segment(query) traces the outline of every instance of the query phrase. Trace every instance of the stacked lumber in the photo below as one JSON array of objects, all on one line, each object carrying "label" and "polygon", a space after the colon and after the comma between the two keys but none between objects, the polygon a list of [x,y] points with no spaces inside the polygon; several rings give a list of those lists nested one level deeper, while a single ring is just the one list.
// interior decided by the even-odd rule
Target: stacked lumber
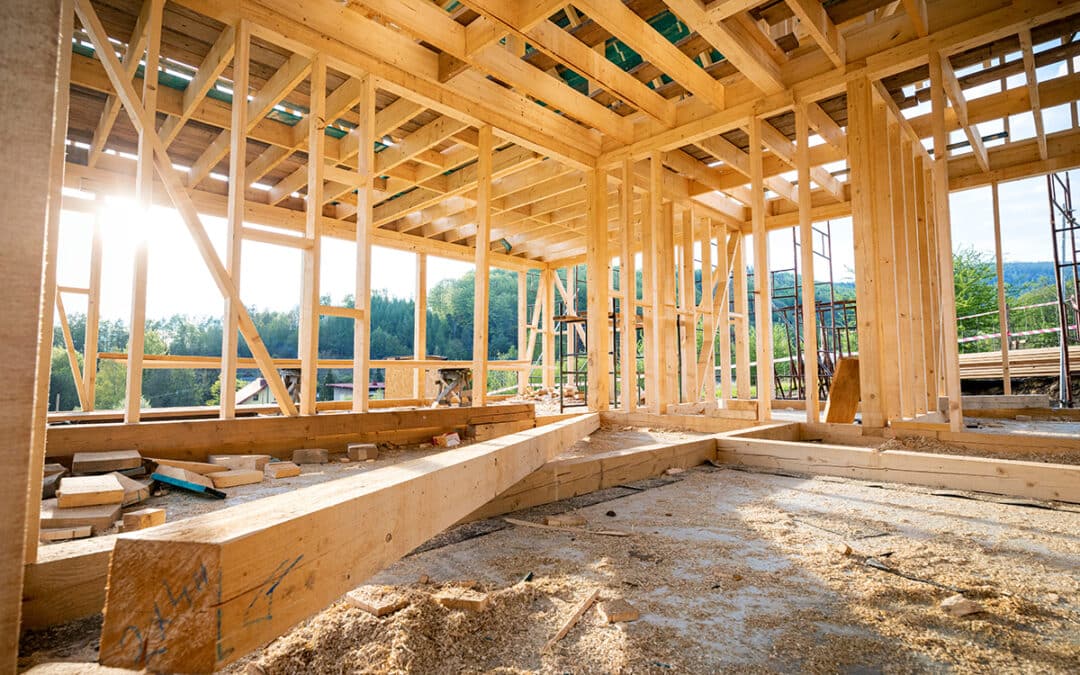
[{"label": "stacked lumber", "polygon": [[119,450],[113,451],[76,453],[72,460],[72,475],[68,476],[62,466],[53,465],[47,470],[49,490],[44,491],[39,523],[40,541],[54,542],[102,534],[113,529],[121,517],[121,508],[136,504],[149,497],[149,485],[133,478],[125,473],[143,473],[142,458],[137,450]]},{"label": "stacked lumber", "polygon": [[[1059,375],[1061,350],[1057,347],[1032,349],[1010,350],[1009,355],[1010,376],[1014,378],[1033,377],[1051,377]],[[965,379],[1000,379],[1002,375],[1002,362],[1001,351],[960,354],[959,359],[961,377]],[[1073,363],[1080,363],[1080,346],[1071,346],[1070,357]]]}]

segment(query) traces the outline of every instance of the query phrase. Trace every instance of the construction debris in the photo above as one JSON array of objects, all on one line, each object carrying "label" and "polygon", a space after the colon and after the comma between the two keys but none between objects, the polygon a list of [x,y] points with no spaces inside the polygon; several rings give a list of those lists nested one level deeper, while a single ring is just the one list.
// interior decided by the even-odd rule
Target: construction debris
[{"label": "construction debris", "polygon": [[299,465],[302,464],[324,464],[328,462],[329,453],[327,449],[317,448],[307,448],[303,449],[298,449],[293,452],[292,459],[292,463]]},{"label": "construction debris", "polygon": [[72,472],[77,475],[103,473],[120,470],[140,467],[142,463],[142,458],[138,450],[123,450],[100,452],[80,452],[74,454],[72,464]]},{"label": "construction debris", "polygon": [[121,507],[120,503],[70,508],[60,508],[55,498],[42,501],[39,526],[43,529],[58,529],[85,526],[91,526],[93,535],[100,534],[111,528],[120,517]]},{"label": "construction debris", "polygon": [[409,603],[408,599],[398,593],[394,587],[383,586],[365,585],[347,593],[345,599],[350,606],[355,607],[376,617],[382,617],[407,607]]},{"label": "construction debris", "polygon": [[126,507],[136,504],[146,499],[150,496],[150,490],[149,485],[140,481],[134,479],[120,472],[114,472],[108,475],[115,477],[123,488],[124,493],[122,505]]},{"label": "construction debris", "polygon": [[438,447],[452,448],[461,445],[461,440],[459,434],[456,432],[452,432],[434,436],[433,441],[434,445]]},{"label": "construction debris", "polygon": [[183,470],[200,475],[206,475],[212,473],[226,471],[228,467],[212,463],[191,461],[152,458],[149,460],[161,467],[165,466]]},{"label": "construction debris", "polygon": [[637,621],[640,617],[640,612],[632,605],[623,598],[608,600],[600,603],[598,607],[601,616],[609,623]]},{"label": "construction debris", "polygon": [[223,499],[227,496],[214,488],[211,479],[184,469],[167,466],[159,466],[157,470],[152,474],[152,478],[160,482],[198,494],[202,494],[218,499]]},{"label": "construction debris", "polygon": [[166,513],[164,509],[158,508],[145,508],[138,510],[124,513],[122,519],[124,532],[135,531],[166,523]]},{"label": "construction debris", "polygon": [[596,600],[599,593],[599,589],[594,589],[586,599],[579,604],[571,616],[565,621],[557,632],[548,642],[545,646],[543,651],[548,651],[550,648],[567,634]]},{"label": "construction debris", "polygon": [[224,472],[217,472],[209,475],[214,488],[220,489],[244,485],[259,483],[264,479],[264,472],[261,470],[249,469],[251,470],[238,470],[232,469]]},{"label": "construction debris", "polygon": [[955,594],[943,600],[939,603],[939,607],[948,614],[955,617],[961,617],[973,614],[980,613],[985,611],[982,605],[977,602],[967,599],[961,594]]},{"label": "construction debris", "polygon": [[550,515],[544,517],[544,524],[549,526],[572,527],[583,526],[587,524],[587,519],[580,515],[575,513],[565,513],[563,514]]},{"label": "construction debris", "polygon": [[347,451],[348,459],[353,461],[370,460],[378,459],[379,452],[377,445],[370,443],[354,443],[347,446]]},{"label": "construction debris", "polygon": [[264,468],[264,475],[271,478],[278,479],[299,476],[301,472],[300,467],[292,462],[270,462]]},{"label": "construction debris", "polygon": [[92,533],[92,529],[90,525],[77,526],[64,528],[44,528],[39,530],[39,541],[46,542],[55,542],[90,537]]}]

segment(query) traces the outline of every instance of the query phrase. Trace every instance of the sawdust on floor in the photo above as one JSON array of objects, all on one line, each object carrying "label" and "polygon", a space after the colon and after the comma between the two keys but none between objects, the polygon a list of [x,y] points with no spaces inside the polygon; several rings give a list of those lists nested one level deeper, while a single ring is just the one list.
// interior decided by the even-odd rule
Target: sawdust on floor
[{"label": "sawdust on floor", "polygon": [[971,448],[945,443],[933,438],[918,436],[911,436],[903,438],[892,438],[878,447],[882,451],[896,450],[922,452],[938,454],[961,455],[976,457],[1076,465],[1080,464],[1080,451],[1058,450],[1050,452],[1040,451],[1029,446],[1015,450],[1007,448]]}]

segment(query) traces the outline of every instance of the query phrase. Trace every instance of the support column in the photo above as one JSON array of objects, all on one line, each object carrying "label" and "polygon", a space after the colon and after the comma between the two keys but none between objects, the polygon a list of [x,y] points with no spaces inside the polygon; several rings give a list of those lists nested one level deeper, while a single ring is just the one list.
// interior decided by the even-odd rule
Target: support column
[{"label": "support column", "polygon": [[768,234],[765,223],[766,209],[763,179],[761,128],[762,121],[755,116],[750,123],[750,154],[752,202],[752,228],[754,239],[754,283],[757,375],[756,379],[758,407],[758,420],[765,421],[771,419],[771,404],[773,389],[773,359],[771,302],[771,282],[769,273]]},{"label": "support column", "polygon": [[805,103],[795,109],[796,135],[796,145],[800,250],[801,255],[800,266],[802,271],[803,355],[803,365],[806,396],[806,421],[816,423],[820,421],[818,381],[818,351],[814,264],[812,206],[811,195],[809,129]]},{"label": "support column", "polygon": [[634,196],[632,159],[625,159],[622,165],[620,193],[620,219],[622,226],[622,232],[620,252],[620,278],[619,285],[623,295],[620,304],[620,340],[621,408],[629,413],[637,408],[636,309],[636,282],[634,248],[634,225],[633,202]]},{"label": "support column", "polygon": [[541,273],[540,286],[538,290],[540,300],[542,304],[542,351],[541,355],[543,378],[543,385],[550,393],[554,391],[556,370],[555,357],[555,335],[554,314],[555,302],[554,271],[549,265],[543,269]]},{"label": "support column", "polygon": [[694,271],[694,231],[696,215],[692,204],[682,213],[681,226],[681,241],[679,266],[680,298],[677,319],[682,327],[680,351],[681,359],[681,388],[683,401],[691,402],[700,400],[700,391],[697,386],[696,320],[697,320]]},{"label": "support column", "polygon": [[645,323],[645,379],[646,403],[649,410],[657,414],[661,412],[662,370],[662,326],[660,322],[662,299],[660,288],[658,258],[659,236],[662,220],[662,167],[659,155],[653,152],[648,159],[649,187],[646,213],[643,217],[642,230],[643,277],[642,289],[646,306]]},{"label": "support column", "polygon": [[945,124],[945,99],[941,55],[932,51],[929,60],[930,70],[934,159],[933,166],[935,219],[937,234],[937,251],[941,290],[940,297],[942,358],[945,378],[945,392],[949,399],[948,409],[950,429],[959,432],[963,427],[956,313],[949,194],[947,135]]},{"label": "support column", "polygon": [[609,312],[609,289],[611,282],[610,261],[608,243],[607,175],[604,169],[596,168],[587,172],[586,260],[588,352],[587,367],[588,404],[591,411],[603,411],[609,408],[610,363],[609,356],[610,334],[608,318]]},{"label": "support column", "polygon": [[[0,186],[0,198],[5,206],[5,243],[0,248],[0,283],[4,290],[5,321],[0,329],[0,360],[8,367],[6,385],[0,389],[0,432],[4,440],[0,450],[5,469],[6,488],[0,494],[4,516],[0,524],[0,641],[0,671],[16,672],[25,559],[35,560],[36,548],[28,545],[27,516],[34,511],[27,502],[39,502],[47,404],[38,394],[42,384],[34,379],[43,375],[47,388],[49,367],[42,363],[39,342],[43,340],[44,325],[43,312],[48,314],[50,346],[53,299],[46,289],[51,228],[60,205],[67,112],[67,68],[59,68],[70,56],[70,20],[67,5],[59,0],[13,0],[6,4],[0,30],[5,66],[0,71],[0,86],[11,101],[17,102],[19,113],[0,124],[0,157],[11,170]],[[36,542],[37,518],[35,513],[31,531]]]},{"label": "support column", "polygon": [[[416,298],[414,306],[414,358],[418,360],[427,359],[426,332],[427,294],[427,253],[416,253]],[[426,378],[426,369],[418,366],[414,371],[414,397],[423,403]]]},{"label": "support column", "polygon": [[[729,305],[729,298],[725,297],[719,306],[716,322],[718,327],[720,382],[720,398],[726,408],[726,402],[732,398],[732,384],[731,321]],[[740,248],[739,235],[729,232],[726,226],[722,225],[717,229],[717,267],[718,289],[723,288],[726,296],[732,267],[734,266],[732,257],[727,253],[734,246]]]},{"label": "support column", "polygon": [[488,320],[490,281],[489,258],[491,236],[493,145],[493,130],[488,124],[479,128],[479,134],[476,206],[477,222],[475,252],[475,294],[473,328],[473,362],[472,405],[477,406],[485,405],[487,388],[489,331]]},{"label": "support column", "polygon": [[[1005,292],[1003,274],[1003,258],[999,194],[998,184],[995,180],[991,185],[994,223],[995,259],[997,282],[997,295],[1003,381],[1004,395],[1011,395],[1012,389],[1010,370],[1010,357],[1008,310]],[[1071,66],[1072,60],[1069,60]]]},{"label": "support column", "polygon": [[746,235],[741,232],[730,233],[730,236],[739,238],[734,259],[734,280],[733,284],[735,317],[736,361],[736,385],[738,399],[745,401],[751,398],[751,383],[749,329],[749,300],[747,270],[745,258]]},{"label": "support column", "polygon": [[872,224],[877,273],[877,294],[874,299],[882,355],[896,355],[881,362],[883,366],[891,360],[893,367],[881,367],[880,372],[882,409],[885,422],[901,418],[901,397],[900,372],[903,367],[896,327],[898,309],[895,264],[893,247],[895,239],[892,200],[891,169],[896,156],[892,154],[890,134],[885,104],[874,97],[872,92],[872,136],[874,140],[873,163],[871,175],[874,197]]},{"label": "support column", "polygon": [[[144,218],[139,229],[150,227],[149,212],[153,204],[154,162],[153,146],[146,134],[155,132],[158,68],[163,8],[164,0],[146,0],[152,3],[149,20],[146,27],[148,37],[144,71],[141,114],[144,133],[139,134],[137,167],[136,172],[136,200]],[[125,412],[125,422],[130,423],[138,422],[140,418],[145,338],[147,272],[148,264],[147,235],[141,230],[137,237],[134,259],[133,282],[129,331]],[[140,54],[125,54],[125,59],[133,58],[138,59]]]},{"label": "support column", "polygon": [[[517,356],[518,360],[532,360],[527,354],[528,350],[528,297],[527,270],[523,269],[518,271],[517,314],[517,321],[518,341]],[[530,372],[530,366],[524,366],[518,372],[518,394],[525,394],[528,388],[528,380]]]},{"label": "support column", "polygon": [[848,82],[847,89],[848,121],[848,140],[856,282],[857,322],[861,403],[863,425],[870,428],[882,428],[885,422],[880,377],[882,368],[879,321],[876,310],[877,304],[878,271],[874,227],[874,188],[873,175],[875,144],[881,142],[873,136],[872,122],[873,118],[871,83],[865,78],[857,78]]},{"label": "support column", "polygon": [[316,411],[316,400],[318,377],[318,365],[320,286],[320,237],[322,210],[326,114],[326,59],[318,53],[313,60],[311,69],[308,138],[307,190],[305,212],[305,235],[310,245],[303,250],[303,272],[299,327],[299,346],[298,355],[301,361],[300,415],[314,415]]},{"label": "support column", "polygon": [[[227,272],[239,289],[241,274],[242,233],[245,207],[246,173],[247,92],[249,88],[250,39],[250,25],[242,19],[236,31],[233,70],[233,99],[231,109],[231,126],[225,263]],[[219,416],[223,419],[232,419],[235,415],[239,325],[237,309],[227,296],[224,302],[222,344],[222,364],[220,376],[220,399]]]},{"label": "support column", "polygon": [[374,145],[375,141],[374,127],[376,110],[374,79],[370,74],[361,79],[359,107],[359,126],[353,131],[358,137],[357,168],[360,186],[357,192],[356,257],[354,306],[360,313],[354,322],[353,391],[352,411],[357,412],[367,412],[369,407],[370,353],[370,303],[373,217],[374,196],[373,191],[373,181],[375,177]]},{"label": "support column", "polygon": [[[704,361],[704,367],[697,375],[696,383],[703,383],[704,400],[715,407],[717,400],[716,373],[715,355],[716,351],[715,338],[717,330],[717,313],[719,308],[715,306],[714,299],[714,278],[712,254],[712,242],[714,226],[711,219],[705,218],[696,223],[701,251],[701,297],[700,310],[703,332],[702,353],[699,357],[699,362]],[[699,397],[702,393],[699,389],[694,394]]]},{"label": "support column", "polygon": [[102,223],[103,215],[101,209],[103,202],[100,195],[96,200],[98,207],[95,211],[91,247],[86,320],[84,338],[83,388],[86,400],[86,410],[94,410],[96,401],[96,386],[100,316],[102,249]]},{"label": "support column", "polygon": [[[49,206],[46,219],[40,311],[31,310],[38,318],[39,334],[34,375],[33,412],[30,437],[28,497],[21,500],[25,506],[25,563],[35,562],[37,557],[41,502],[40,498],[44,459],[54,325],[53,325],[55,301],[57,297],[57,251],[66,150],[65,142],[68,125],[71,50],[66,47],[71,41],[74,19],[72,0],[62,0],[57,3],[59,10],[59,45],[66,46],[59,49],[55,97],[55,113],[49,119],[50,131],[48,191]],[[8,145],[8,129],[0,131],[5,147],[12,147],[13,157],[23,150]],[[35,49],[42,49],[42,53],[26,53],[26,59],[40,59],[49,52],[35,43]],[[16,461],[11,486],[22,485],[18,475],[21,465]],[[3,584],[8,582],[7,560],[1,555],[2,564]],[[12,555],[19,556],[21,550],[16,539],[6,538],[7,542],[14,542]],[[0,645],[6,645],[8,632],[5,626],[0,633]],[[10,511],[11,528],[17,528],[17,511]],[[0,604],[0,618],[9,609],[6,597]],[[0,413],[0,425],[7,433],[9,420]],[[5,270],[14,270],[5,257],[0,253]],[[0,400],[5,409],[10,401],[0,392]],[[31,187],[10,185],[14,195],[21,189]],[[33,86],[47,81],[41,72],[39,78]],[[50,12],[49,3],[42,3],[44,12]],[[19,490],[13,488],[9,491],[17,498]],[[5,192],[3,199],[8,200],[14,198]],[[20,45],[12,44],[12,49],[20,49]],[[4,647],[0,647],[0,654],[6,654]],[[0,668],[6,667],[1,659]],[[0,353],[5,348],[0,343]]]}]

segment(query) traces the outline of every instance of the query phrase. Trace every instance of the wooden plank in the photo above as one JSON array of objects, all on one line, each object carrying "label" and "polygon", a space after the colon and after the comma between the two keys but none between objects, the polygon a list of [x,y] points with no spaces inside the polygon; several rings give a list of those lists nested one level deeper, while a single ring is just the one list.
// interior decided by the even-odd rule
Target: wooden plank
[{"label": "wooden plank", "polygon": [[57,505],[59,509],[104,505],[120,505],[124,499],[124,488],[114,476],[106,474],[101,476],[85,476],[65,477],[60,479],[60,485],[57,491]]},{"label": "wooden plank", "polygon": [[138,450],[132,449],[128,450],[117,450],[101,452],[78,452],[74,453],[72,464],[72,471],[76,474],[104,473],[114,471],[137,468],[142,465],[142,458]]},{"label": "wooden plank", "polygon": [[264,475],[263,470],[247,469],[231,469],[223,472],[217,472],[209,474],[213,487],[220,489],[244,485],[259,483],[263,481]]},{"label": "wooden plank", "polygon": [[829,393],[825,414],[825,423],[853,423],[859,406],[861,396],[860,385],[860,369],[859,358],[840,358]]},{"label": "wooden plank", "polygon": [[[146,531],[118,540],[113,551],[101,644],[101,663],[108,665],[139,663],[154,669],[210,672],[227,664],[283,632],[506,489],[598,427],[599,416],[589,415],[492,441],[450,451],[352,477],[275,496]],[[347,528],[349,536],[311,538],[304,534],[335,527]],[[167,620],[157,624],[161,630],[143,632],[137,627],[152,625],[155,616]],[[357,528],[358,518],[380,524],[378,528]],[[404,499],[415,505],[407,514],[398,507]],[[187,603],[169,601],[186,592]],[[456,487],[471,485],[466,493]]]},{"label": "wooden plank", "polygon": [[997,301],[999,321],[1001,364],[1004,394],[1008,397],[1012,392],[1012,379],[1010,375],[1010,367],[1009,356],[1010,348],[1008,310],[1006,299],[1003,265],[1003,255],[1001,229],[1001,220],[998,185],[995,180],[991,185],[995,250],[995,261]]},{"label": "wooden plank", "polygon": [[87,506],[72,508],[60,508],[55,498],[42,501],[40,524],[41,528],[58,528],[75,527],[88,525],[92,527],[94,533],[98,534],[110,528],[120,516],[121,510],[121,503]]},{"label": "wooden plank", "polygon": [[969,490],[1037,499],[1080,502],[1080,466],[1035,462],[1004,460],[892,450],[881,452],[876,449],[823,444],[729,437],[717,437],[718,461],[777,470],[795,471],[817,475],[830,475],[862,480],[887,481],[959,490]]}]

